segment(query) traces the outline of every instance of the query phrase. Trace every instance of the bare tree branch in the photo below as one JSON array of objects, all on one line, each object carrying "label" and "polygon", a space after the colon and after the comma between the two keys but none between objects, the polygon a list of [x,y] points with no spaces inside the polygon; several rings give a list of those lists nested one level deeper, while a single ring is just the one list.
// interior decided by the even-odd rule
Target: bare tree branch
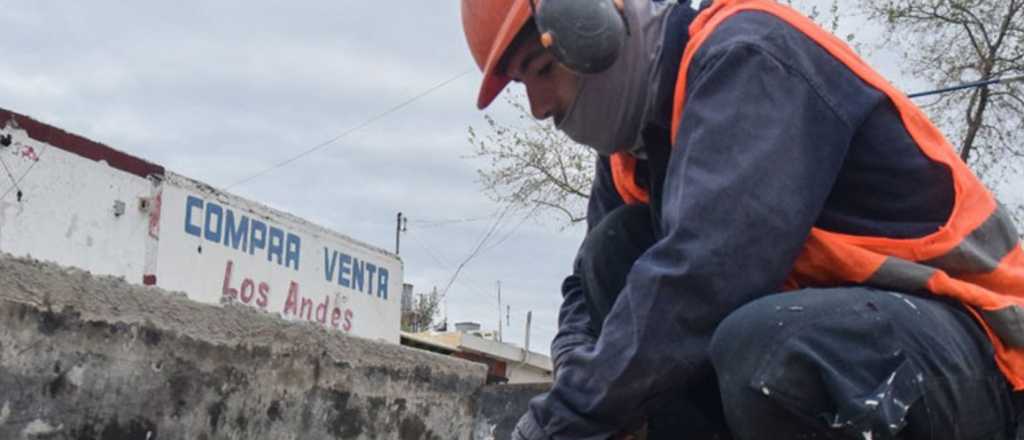
[{"label": "bare tree branch", "polygon": [[514,96],[506,100],[519,114],[519,121],[530,121],[524,126],[512,126],[499,123],[492,117],[484,116],[491,133],[482,139],[473,128],[469,128],[469,140],[475,147],[474,158],[485,159],[489,162],[489,167],[477,170],[485,193],[494,201],[525,209],[521,212],[534,212],[539,210],[557,214],[570,225],[585,220],[586,206],[594,171],[595,155],[590,149],[572,142],[550,124],[534,120],[519,99]]}]

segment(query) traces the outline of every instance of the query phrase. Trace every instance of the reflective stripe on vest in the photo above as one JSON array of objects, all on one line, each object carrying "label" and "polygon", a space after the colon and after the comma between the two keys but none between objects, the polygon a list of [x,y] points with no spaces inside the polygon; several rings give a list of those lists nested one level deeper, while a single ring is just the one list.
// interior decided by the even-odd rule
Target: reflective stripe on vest
[{"label": "reflective stripe on vest", "polygon": [[986,188],[959,158],[951,145],[920,109],[865,63],[844,43],[792,9],[770,0],[717,0],[712,6],[702,11],[690,26],[690,39],[683,56],[675,89],[671,141],[675,146],[685,104],[688,68],[699,48],[722,22],[740,12],[755,11],[774,15],[801,32],[846,66],[863,81],[882,92],[892,101],[906,130],[925,156],[951,170],[953,180],[954,204],[949,220],[937,231],[925,237],[909,239],[849,235],[813,228],[786,284],[787,288],[839,286],[855,283],[904,292],[925,292],[954,299],[962,302],[982,325],[994,346],[997,364],[1016,390],[1024,390],[1024,255],[1013,222]]}]

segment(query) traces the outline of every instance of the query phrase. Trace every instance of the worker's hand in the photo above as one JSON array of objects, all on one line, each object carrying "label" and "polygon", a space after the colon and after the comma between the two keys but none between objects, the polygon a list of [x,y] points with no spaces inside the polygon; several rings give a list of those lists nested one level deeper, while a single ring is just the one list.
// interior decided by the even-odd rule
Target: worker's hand
[{"label": "worker's hand", "polygon": [[548,440],[547,436],[536,423],[531,413],[528,410],[519,420],[511,436],[511,440]]}]

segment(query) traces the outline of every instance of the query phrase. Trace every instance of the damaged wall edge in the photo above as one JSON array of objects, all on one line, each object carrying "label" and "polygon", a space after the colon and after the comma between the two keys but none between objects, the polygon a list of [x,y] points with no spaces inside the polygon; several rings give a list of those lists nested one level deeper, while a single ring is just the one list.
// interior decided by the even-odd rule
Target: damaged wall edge
[{"label": "damaged wall edge", "polygon": [[152,176],[162,177],[165,171],[161,166],[128,154],[103,144],[38,121],[28,116],[20,114],[0,107],[0,128],[10,124],[26,131],[32,139],[47,143],[79,156],[96,161],[106,161],[111,167],[145,178]]},{"label": "damaged wall edge", "polygon": [[37,261],[0,255],[0,391],[0,438],[272,439],[444,439],[503,438],[496,430],[501,418],[516,418],[525,408],[524,400],[539,390],[517,387],[484,387],[485,366],[409,348],[352,337],[305,323],[284,321],[251,308],[231,304],[219,307],[190,302],[183,295],[132,285],[119,278],[98,276]]}]

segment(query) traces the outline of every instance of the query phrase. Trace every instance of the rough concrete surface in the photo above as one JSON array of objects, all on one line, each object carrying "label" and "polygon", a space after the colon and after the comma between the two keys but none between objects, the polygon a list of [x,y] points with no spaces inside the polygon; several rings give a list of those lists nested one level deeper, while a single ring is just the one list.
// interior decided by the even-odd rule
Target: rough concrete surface
[{"label": "rough concrete surface", "polygon": [[480,440],[502,440],[511,438],[511,433],[520,417],[527,409],[529,400],[539,394],[546,392],[551,384],[512,384],[510,385],[493,385],[485,387],[477,398],[477,410],[473,438]]},{"label": "rough concrete surface", "polygon": [[[403,347],[350,337],[309,324],[286,322],[247,307],[231,305],[220,307],[197,304],[178,294],[128,284],[122,280],[30,260],[0,257],[0,439],[324,439],[472,439],[479,395],[486,375],[484,366]],[[526,405],[510,412],[520,414]]]}]

